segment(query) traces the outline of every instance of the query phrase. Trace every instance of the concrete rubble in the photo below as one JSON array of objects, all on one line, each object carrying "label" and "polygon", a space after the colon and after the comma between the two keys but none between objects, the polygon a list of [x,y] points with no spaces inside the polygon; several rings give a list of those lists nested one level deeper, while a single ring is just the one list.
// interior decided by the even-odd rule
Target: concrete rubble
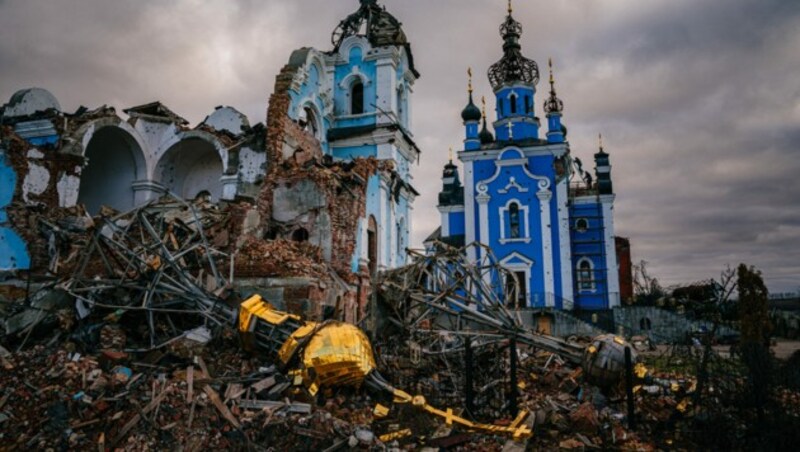
[{"label": "concrete rubble", "polygon": [[[318,392],[304,385],[302,374],[263,350],[247,353],[230,314],[244,298],[230,279],[231,256],[213,246],[218,215],[212,206],[166,200],[128,213],[92,219],[91,227],[73,232],[87,241],[70,263],[72,275],[29,296],[31,301],[2,302],[5,324],[0,351],[0,439],[7,448],[134,450],[155,449],[340,450],[345,449],[414,450],[427,448],[453,450],[627,450],[696,449],[692,430],[707,408],[694,405],[695,378],[687,373],[650,371],[637,364],[632,385],[635,421],[629,417],[625,383],[613,366],[603,365],[604,374],[590,368],[606,359],[617,364],[614,345],[626,344],[617,338],[597,338],[580,345],[529,332],[499,305],[486,301],[482,310],[466,309],[480,302],[462,289],[464,282],[476,285],[502,268],[489,264],[477,267],[462,266],[463,250],[444,248],[431,256],[417,256],[408,267],[388,273],[377,281],[376,300],[368,311],[379,385],[322,387]],[[277,243],[262,251],[289,262],[307,252]],[[433,287],[429,278],[447,269],[461,273],[460,285]],[[415,395],[413,403],[405,403],[382,388],[387,383]],[[728,376],[711,381],[714,397],[722,397],[724,386],[741,384]],[[787,408],[800,415],[800,397],[786,389]],[[301,265],[297,271],[325,273],[327,267]],[[467,426],[479,424],[499,429],[494,433]],[[147,238],[147,225],[161,227]],[[664,358],[680,360],[679,349]],[[675,369],[662,361],[657,366]]]}]

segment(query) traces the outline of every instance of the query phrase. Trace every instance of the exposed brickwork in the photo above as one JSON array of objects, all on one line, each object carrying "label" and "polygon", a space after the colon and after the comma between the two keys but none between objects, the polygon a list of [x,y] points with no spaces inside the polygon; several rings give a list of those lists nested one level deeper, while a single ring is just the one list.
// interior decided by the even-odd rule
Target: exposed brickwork
[{"label": "exposed brickwork", "polygon": [[[11,226],[27,244],[28,252],[31,257],[31,271],[38,272],[46,269],[49,261],[47,237],[40,233],[40,219],[44,217],[53,223],[62,218],[78,214],[77,209],[59,209],[59,196],[56,183],[63,174],[77,175],[75,170],[83,165],[83,157],[62,154],[52,149],[35,148],[16,135],[10,127],[1,127],[0,138],[6,151],[7,161],[16,173],[16,185],[12,203],[6,208]],[[29,161],[46,169],[49,175],[49,182],[45,190],[40,194],[29,193],[27,204],[23,199],[23,185],[29,170]],[[35,149],[45,156],[41,159],[29,160],[28,152]]]}]

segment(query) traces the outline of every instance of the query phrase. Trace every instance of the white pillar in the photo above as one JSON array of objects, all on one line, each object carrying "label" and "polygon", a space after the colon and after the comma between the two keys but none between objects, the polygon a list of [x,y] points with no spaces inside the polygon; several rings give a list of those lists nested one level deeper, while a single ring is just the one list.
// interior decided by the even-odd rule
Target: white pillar
[{"label": "white pillar", "polygon": [[[465,201],[465,240],[467,246],[476,240],[475,227],[475,203],[473,161],[466,161],[464,164],[464,175],[465,181],[464,185]],[[469,261],[474,263],[477,259],[474,247],[470,247],[467,251]]]},{"label": "white pillar", "polygon": [[552,191],[545,189],[537,192],[537,197],[540,202],[540,213],[542,236],[542,251],[545,298],[546,307],[555,307],[554,292],[553,256],[552,247],[552,237],[550,200],[552,199]]},{"label": "white pillar", "polygon": [[562,299],[566,302],[572,303],[572,306],[563,306],[564,309],[571,309],[574,305],[572,261],[571,258],[571,240],[569,220],[568,191],[568,178],[564,178],[557,186],[557,197],[559,228],[560,259],[561,267]]},{"label": "white pillar", "polygon": [[615,246],[614,231],[613,204],[615,196],[612,195],[601,196],[602,209],[604,226],[604,235],[606,259],[607,276],[607,287],[609,298],[609,309],[620,306],[619,272]]}]

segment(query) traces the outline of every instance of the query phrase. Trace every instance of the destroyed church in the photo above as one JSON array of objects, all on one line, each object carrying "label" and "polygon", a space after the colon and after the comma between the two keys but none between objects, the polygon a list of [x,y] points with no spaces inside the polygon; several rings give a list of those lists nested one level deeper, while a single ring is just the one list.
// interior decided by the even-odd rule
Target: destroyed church
[{"label": "destroyed church", "polygon": [[[94,215],[114,216],[168,195],[221,209],[228,219],[216,237],[220,250],[232,255],[236,277],[272,278],[258,285],[273,287],[272,298],[296,298],[305,304],[301,310],[313,314],[318,304],[338,309],[341,316],[355,322],[361,314],[372,273],[404,265],[409,241],[412,205],[417,195],[409,169],[421,155],[409,129],[412,88],[418,76],[410,46],[399,22],[373,1],[362,1],[359,10],[341,22],[332,35],[333,48],[327,52],[305,47],[294,51],[278,76],[268,105],[266,125],[254,125],[233,107],[219,107],[196,127],[159,102],[124,109],[125,119],[111,106],[65,113],[54,95],[40,88],[18,90],[0,112],[0,213],[0,271],[63,274],[71,272],[77,247],[68,237],[72,230],[88,227]],[[290,277],[316,281],[307,285]]]},{"label": "destroyed church", "polygon": [[[406,265],[416,190],[410,168],[421,156],[410,128],[413,85],[420,75],[415,66],[411,46],[398,20],[373,0],[362,0],[358,10],[340,22],[332,34],[332,50],[302,48],[293,52],[276,80],[264,123],[254,124],[233,107],[218,107],[196,127],[158,101],[118,111],[108,106],[65,113],[54,95],[40,87],[17,91],[0,111],[0,269],[17,287],[26,284],[23,275],[48,278],[69,276],[78,271],[79,255],[97,218],[114,219],[164,198],[183,200],[218,221],[207,231],[215,251],[230,261],[230,276],[237,278],[237,286],[257,291],[287,310],[314,318],[332,316],[353,322],[363,318],[374,274]],[[424,243],[429,250],[439,244],[462,246],[477,241],[489,246],[514,280],[491,282],[499,287],[517,286],[513,307],[574,310],[611,309],[633,294],[629,284],[618,284],[630,267],[619,269],[617,254],[624,239],[615,238],[609,156],[601,149],[595,156],[597,181],[572,157],[552,76],[550,93],[544,104],[548,132],[541,132],[535,98],[539,72],[536,63],[522,56],[519,41],[523,29],[510,10],[501,30],[504,56],[488,71],[497,102],[493,133],[489,131],[486,114],[475,105],[471,86],[468,105],[462,114],[467,136],[458,157],[463,164],[464,186],[452,161],[445,167],[439,206],[443,225]],[[470,261],[478,262],[480,247],[467,247]]]}]

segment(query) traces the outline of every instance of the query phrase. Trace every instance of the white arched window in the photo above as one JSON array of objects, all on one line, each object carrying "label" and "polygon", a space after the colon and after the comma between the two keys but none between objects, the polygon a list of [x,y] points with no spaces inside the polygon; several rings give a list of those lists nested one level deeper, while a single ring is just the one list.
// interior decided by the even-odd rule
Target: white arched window
[{"label": "white arched window", "polygon": [[529,207],[524,205],[516,199],[511,199],[505,206],[500,208],[499,214],[500,218],[500,243],[519,242],[530,242],[529,229]]},{"label": "white arched window", "polygon": [[591,292],[596,290],[594,275],[594,266],[591,260],[585,257],[578,261],[577,268],[577,279],[579,292]]}]

